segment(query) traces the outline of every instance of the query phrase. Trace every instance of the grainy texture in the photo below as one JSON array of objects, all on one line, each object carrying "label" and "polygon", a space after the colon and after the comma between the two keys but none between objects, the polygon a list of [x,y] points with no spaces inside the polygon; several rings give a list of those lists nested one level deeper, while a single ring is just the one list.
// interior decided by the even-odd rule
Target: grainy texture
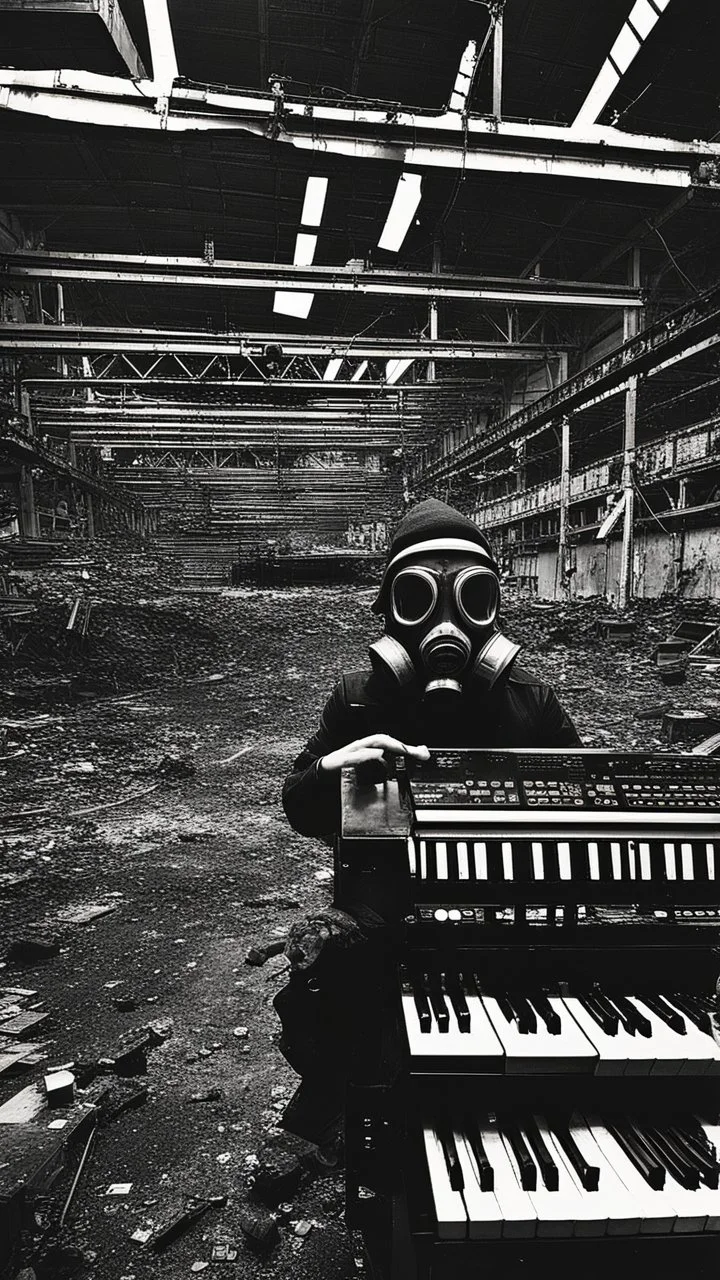
[{"label": "grainy texture", "polygon": [[[148,1053],[148,1103],[104,1125],[74,1201],[69,1227],[87,1259],[82,1280],[148,1279],[189,1273],[193,1261],[210,1260],[214,1244],[235,1243],[239,1251],[231,1273],[238,1279],[347,1280],[357,1274],[342,1220],[342,1176],[304,1168],[292,1206],[278,1206],[279,1242],[265,1258],[252,1252],[243,1238],[244,1213],[258,1150],[273,1130],[296,1081],[273,1042],[279,1028],[270,1001],[288,973],[282,954],[255,968],[244,963],[247,951],[283,937],[301,911],[317,911],[330,900],[331,852],[289,830],[280,806],[280,784],[340,670],[360,664],[378,625],[368,611],[374,592],[340,587],[237,592],[193,600],[186,626],[191,647],[198,619],[222,637],[221,651],[181,660],[182,679],[172,661],[146,663],[138,693],[18,710],[4,700],[5,744],[0,765],[6,831],[0,875],[0,907],[8,946],[34,930],[59,937],[61,953],[30,967],[6,966],[2,984],[36,988],[52,1016],[42,1024],[53,1041],[48,1061],[32,1069],[39,1077],[49,1064],[92,1059],[130,1030],[171,1017],[172,1033]],[[506,601],[506,631],[526,645],[525,662],[553,682],[587,742],[603,747],[658,746],[663,708],[719,709],[717,676],[698,671],[677,689],[661,685],[650,654],[684,610],[672,603],[638,609],[634,640],[620,643],[598,640],[592,624],[606,609],[596,602],[560,608]],[[157,1227],[179,1213],[190,1196],[228,1195],[227,1205],[212,1209],[158,1259],[132,1233]],[[160,778],[162,786],[133,802],[78,818],[76,812],[139,792]],[[68,909],[105,903],[117,909],[86,923],[69,923]],[[186,627],[175,615],[172,653],[184,654]],[[117,1181],[133,1183],[128,1196],[107,1197],[106,1188]],[[1,1078],[0,1103],[20,1086]],[[147,610],[163,615],[166,604],[150,602]],[[40,815],[24,819],[8,815],[40,809]],[[305,1235],[294,1230],[300,1221],[314,1224]]]}]

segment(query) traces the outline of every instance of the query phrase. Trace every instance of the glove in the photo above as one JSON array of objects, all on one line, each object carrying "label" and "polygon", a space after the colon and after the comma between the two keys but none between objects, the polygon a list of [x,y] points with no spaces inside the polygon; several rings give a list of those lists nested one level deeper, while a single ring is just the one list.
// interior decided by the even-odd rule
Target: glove
[{"label": "glove", "polygon": [[302,918],[292,925],[285,945],[284,952],[294,972],[303,972],[312,967],[322,955],[327,956],[329,952],[345,951],[364,942],[366,937],[353,917],[334,907],[327,907]]}]

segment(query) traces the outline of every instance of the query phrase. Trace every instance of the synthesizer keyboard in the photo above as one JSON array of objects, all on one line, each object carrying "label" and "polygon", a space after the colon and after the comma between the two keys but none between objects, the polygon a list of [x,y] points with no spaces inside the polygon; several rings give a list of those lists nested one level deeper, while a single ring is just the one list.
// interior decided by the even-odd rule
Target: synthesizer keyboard
[{"label": "synthesizer keyboard", "polygon": [[386,972],[375,1003],[382,1035],[364,1026],[346,1119],[347,1219],[361,1230],[379,1280],[464,1280],[486,1269],[526,1277],[536,1248],[558,1275],[606,1276],[608,1266],[652,1266],[654,1274],[715,1274],[720,1244],[720,1030],[716,986],[720,971],[720,760],[674,753],[514,750],[463,751],[441,746],[423,763],[398,760],[395,778],[375,786],[358,785],[350,769],[342,777],[342,830],[335,849],[335,903],[347,910],[368,909],[385,923]]}]

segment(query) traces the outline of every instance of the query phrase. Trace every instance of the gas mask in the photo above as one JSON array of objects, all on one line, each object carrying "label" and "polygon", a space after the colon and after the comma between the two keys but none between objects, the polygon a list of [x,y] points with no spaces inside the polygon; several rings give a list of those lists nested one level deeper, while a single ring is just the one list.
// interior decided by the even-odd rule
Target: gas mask
[{"label": "gas mask", "polygon": [[409,691],[420,684],[427,699],[452,701],[467,688],[489,691],[518,655],[519,647],[500,633],[496,622],[500,599],[499,581],[493,565],[478,563],[479,557],[466,554],[413,556],[413,562],[398,566],[390,581],[384,583],[381,592],[386,620],[386,633],[368,649],[373,668]]}]

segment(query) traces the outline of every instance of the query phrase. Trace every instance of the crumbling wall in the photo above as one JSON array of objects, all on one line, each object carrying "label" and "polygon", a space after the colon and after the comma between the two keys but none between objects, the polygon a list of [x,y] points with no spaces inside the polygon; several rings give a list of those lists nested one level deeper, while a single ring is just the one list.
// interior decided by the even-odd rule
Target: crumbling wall
[{"label": "crumbling wall", "polygon": [[[720,599],[720,528],[670,529],[666,532],[658,528],[647,527],[636,530],[634,551],[633,592],[636,599],[653,599],[675,593],[682,599]],[[570,581],[570,595],[577,598],[605,597],[610,603],[618,600],[623,538],[616,536],[605,542],[593,540],[575,544],[573,551],[575,570]],[[557,551],[555,547],[540,548],[537,559],[538,595],[540,599],[554,599],[560,595],[559,582],[556,590]]]}]

